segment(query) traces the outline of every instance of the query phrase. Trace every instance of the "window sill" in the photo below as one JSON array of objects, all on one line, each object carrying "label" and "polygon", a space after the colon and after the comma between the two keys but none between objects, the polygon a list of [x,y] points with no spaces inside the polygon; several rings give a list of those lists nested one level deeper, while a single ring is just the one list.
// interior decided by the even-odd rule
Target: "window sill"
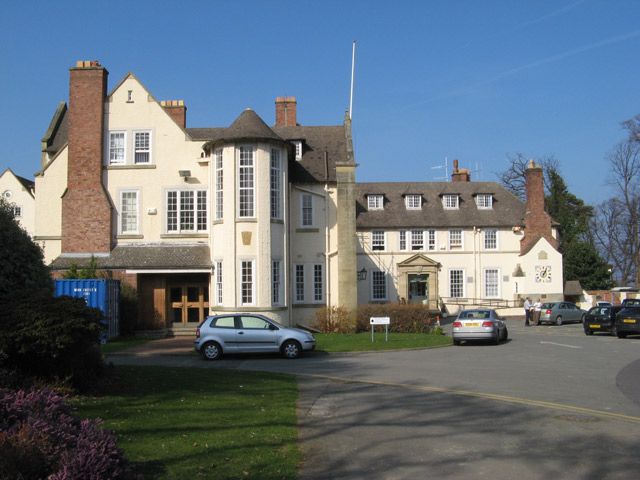
[{"label": "window sill", "polygon": [[156,164],[126,164],[124,165],[107,165],[103,167],[107,170],[120,170],[141,169],[156,169]]},{"label": "window sill", "polygon": [[301,228],[296,228],[296,233],[318,233],[320,229],[316,228],[303,227]]},{"label": "window sill", "polygon": [[166,233],[160,235],[160,238],[168,239],[171,238],[209,238],[209,234],[207,233]]},{"label": "window sill", "polygon": [[224,223],[224,220],[222,219],[217,219],[212,221],[212,225],[219,225]]},{"label": "window sill", "polygon": [[116,239],[142,239],[145,237],[141,234],[120,234],[116,236]]},{"label": "window sill", "polygon": [[284,224],[284,220],[280,219],[276,219],[272,218],[271,221],[271,223],[276,224]]},{"label": "window sill", "polygon": [[253,217],[236,217],[236,223],[256,223],[258,222],[257,218]]},{"label": "window sill", "polygon": [[293,309],[294,308],[318,308],[323,306],[326,304],[323,302],[321,303],[296,303],[292,304]]}]

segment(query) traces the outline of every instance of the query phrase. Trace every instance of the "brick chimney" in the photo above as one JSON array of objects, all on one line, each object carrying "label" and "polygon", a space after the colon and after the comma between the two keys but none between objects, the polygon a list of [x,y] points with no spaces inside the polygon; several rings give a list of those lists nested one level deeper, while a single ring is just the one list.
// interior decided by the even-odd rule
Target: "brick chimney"
[{"label": "brick chimney", "polygon": [[275,126],[297,126],[297,104],[296,97],[277,97],[275,101],[275,107],[276,119]]},{"label": "brick chimney", "polygon": [[546,212],[544,208],[544,190],[543,171],[541,167],[531,160],[527,166],[525,173],[526,195],[525,228],[524,236],[520,242],[521,255],[529,251],[534,244],[541,238],[545,238],[555,249],[558,245],[557,240],[552,237],[552,229],[551,218]]},{"label": "brick chimney", "polygon": [[458,166],[458,160],[454,158],[453,163],[453,171],[451,177],[452,182],[469,182],[471,179],[470,173],[468,169],[460,169]]},{"label": "brick chimney", "polygon": [[96,61],[78,61],[70,71],[69,115],[67,189],[62,198],[62,253],[107,253],[111,251],[112,221],[111,203],[102,182],[102,169],[104,145],[104,110],[108,72]]},{"label": "brick chimney", "polygon": [[183,100],[168,100],[166,101],[161,101],[161,106],[182,129],[186,128],[186,107]]}]

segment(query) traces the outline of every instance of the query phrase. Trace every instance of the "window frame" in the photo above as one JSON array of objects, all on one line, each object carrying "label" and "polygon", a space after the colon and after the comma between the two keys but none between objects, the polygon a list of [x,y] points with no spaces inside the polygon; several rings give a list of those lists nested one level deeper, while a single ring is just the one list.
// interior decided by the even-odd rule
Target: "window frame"
[{"label": "window frame", "polygon": [[371,230],[371,251],[386,251],[386,232],[383,230]]},{"label": "window frame", "polygon": [[280,150],[272,148],[270,152],[270,211],[271,219],[282,220],[282,164]]},{"label": "window frame", "polygon": [[15,203],[10,203],[9,206],[11,212],[14,218],[17,219],[22,218],[22,206],[18,205]]},{"label": "window frame", "polygon": [[[448,234],[448,246],[449,250],[464,250],[464,233],[463,229],[455,229],[449,229]],[[453,244],[452,240],[454,236],[454,232],[459,232],[459,244]]]},{"label": "window frame", "polygon": [[294,290],[294,303],[304,303],[306,297],[305,294],[305,264],[294,264],[294,280],[293,284]]},{"label": "window frame", "polygon": [[399,250],[402,251],[407,251],[407,230],[400,230],[399,233]]},{"label": "window frame", "polygon": [[[424,239],[425,237],[424,230],[413,229],[409,230],[410,234],[410,244],[409,242],[410,251],[424,251],[425,244]],[[418,244],[415,240],[419,239],[420,241]],[[421,248],[413,248],[419,246]],[[420,235],[414,235],[419,234]]]},{"label": "window frame", "polygon": [[[153,163],[152,156],[152,146],[153,136],[151,130],[134,130],[132,135],[133,139],[133,165],[149,165]],[[138,162],[136,156],[138,152],[137,143],[137,138],[138,134],[148,134],[148,148],[145,150],[143,150],[139,153],[148,153],[148,161],[144,162]]]},{"label": "window frame", "polygon": [[442,194],[442,204],[444,209],[449,210],[455,210],[459,209],[459,205],[460,201],[458,194]]},{"label": "window frame", "polygon": [[215,220],[223,220],[224,216],[224,181],[223,158],[223,148],[219,148],[214,151],[214,161],[215,175],[214,179],[215,197]]},{"label": "window frame", "polygon": [[[387,301],[388,297],[387,272],[380,270],[372,270],[370,273],[371,282],[370,280],[370,297],[371,301],[375,302],[380,301]],[[380,288],[381,286],[384,290],[384,297],[376,297],[376,287]],[[376,283],[376,277],[381,277],[383,281],[381,285]]]},{"label": "window frame", "polygon": [[[239,286],[240,306],[251,306],[256,305],[256,278],[255,259],[240,259],[239,262],[240,266],[239,277]],[[249,301],[245,300],[245,286],[249,283],[245,279],[245,266],[250,266],[250,290],[247,290],[251,297]]]},{"label": "window frame", "polygon": [[223,287],[224,275],[223,260],[216,260],[215,263],[215,304],[219,306],[223,304]]},{"label": "window frame", "polygon": [[[306,192],[300,192],[300,226],[303,228],[310,228],[314,227],[315,223],[314,204],[313,194]],[[305,206],[305,200],[309,200],[309,205]],[[307,211],[309,215],[308,219],[304,216]]]},{"label": "window frame", "polygon": [[[140,193],[138,189],[125,189],[119,191],[119,201],[118,224],[118,229],[119,235],[136,235],[140,233]],[[123,196],[126,194],[131,194],[131,193],[135,194],[135,230],[124,230],[124,220],[123,222],[124,209]]]},{"label": "window frame", "polygon": [[[448,288],[449,298],[465,298],[465,270],[462,268],[449,268],[448,271]],[[452,276],[455,272],[459,272],[459,286],[457,283],[456,285],[460,290],[460,295],[454,295],[454,286],[452,282]]]},{"label": "window frame", "polygon": [[[208,189],[191,189],[169,188],[165,190],[164,200],[165,198],[165,213],[164,232],[167,234],[190,234],[207,233],[209,229],[208,221],[209,217]],[[183,196],[182,193],[188,192],[193,193],[193,229],[182,229]],[[176,193],[176,206],[175,215],[176,227],[174,231],[169,228],[169,214],[174,211],[169,209],[169,197],[171,193]],[[199,226],[202,220],[206,228],[200,230]],[[204,202],[200,201],[200,194],[204,192]],[[203,205],[204,209],[198,208]]]},{"label": "window frame", "polygon": [[[240,145],[237,150],[237,183],[238,209],[237,214],[238,218],[256,218],[256,177],[255,173],[256,163],[256,154],[257,150],[255,146],[251,145]],[[243,152],[251,151],[251,165],[242,165],[243,161],[249,160],[243,157]],[[246,169],[245,175],[247,176],[246,180],[251,186],[243,186],[243,170]],[[243,192],[247,192],[247,197],[243,201]]]},{"label": "window frame", "polygon": [[[498,250],[498,230],[496,229],[485,229],[483,232],[483,244],[484,250],[488,250],[492,251],[494,250]],[[491,239],[487,237],[488,232],[493,232],[493,246],[488,246]]]},{"label": "window frame", "polygon": [[[324,271],[323,264],[317,263],[313,265],[313,303],[324,303]],[[318,275],[318,269],[319,271],[319,278]]]},{"label": "window frame", "polygon": [[368,194],[367,197],[367,210],[384,210],[384,195],[380,194]]},{"label": "window frame", "polygon": [[[107,165],[114,165],[118,166],[127,164],[127,130],[109,130],[108,135],[107,149],[107,153],[106,157]],[[114,161],[112,158],[112,153],[113,149],[112,142],[112,136],[121,134],[123,136],[122,143],[122,161]]]},{"label": "window frame", "polygon": [[[485,267],[483,270],[483,290],[486,298],[500,298],[501,291],[500,278],[500,269],[496,267]],[[490,272],[495,272],[495,295],[490,295],[488,285],[489,287],[487,274]]]},{"label": "window frame", "polygon": [[429,251],[435,251],[437,248],[437,237],[436,230],[434,229],[428,229],[425,234],[427,238],[427,242],[426,243],[428,252]]},{"label": "window frame", "polygon": [[491,194],[477,194],[475,197],[476,208],[481,209],[492,209],[493,203],[493,195]]},{"label": "window frame", "polygon": [[300,161],[302,160],[302,141],[300,140],[295,140],[293,141],[294,147],[294,152],[295,160],[299,162]]},{"label": "window frame", "polygon": [[272,301],[272,305],[278,306],[283,304],[282,296],[283,290],[283,279],[282,275],[283,271],[282,264],[282,260],[278,259],[276,260],[272,260],[271,276],[272,296],[271,294]]},{"label": "window frame", "polygon": [[[421,210],[422,204],[422,196],[418,194],[409,194],[405,195],[405,206],[406,210]],[[416,200],[417,200],[417,207],[415,204],[411,204]]]}]

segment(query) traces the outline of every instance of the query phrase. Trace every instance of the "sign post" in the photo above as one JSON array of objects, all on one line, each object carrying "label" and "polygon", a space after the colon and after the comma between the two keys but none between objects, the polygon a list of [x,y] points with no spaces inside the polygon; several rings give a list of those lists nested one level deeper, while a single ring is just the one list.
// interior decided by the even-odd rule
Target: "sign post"
[{"label": "sign post", "polygon": [[389,341],[388,340],[388,330],[390,322],[390,317],[370,317],[371,331],[371,338],[372,344],[374,341],[374,325],[385,325],[385,342]]}]

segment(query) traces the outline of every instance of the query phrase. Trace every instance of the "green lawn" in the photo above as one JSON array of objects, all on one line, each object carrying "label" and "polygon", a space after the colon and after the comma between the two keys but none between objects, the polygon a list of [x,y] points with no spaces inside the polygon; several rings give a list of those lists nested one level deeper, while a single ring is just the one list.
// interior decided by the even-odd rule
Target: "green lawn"
[{"label": "green lawn", "polygon": [[129,337],[123,337],[110,340],[105,344],[100,346],[102,353],[107,354],[112,353],[123,350],[143,344],[151,340],[149,339]]},{"label": "green lawn", "polygon": [[274,479],[294,479],[300,455],[297,445],[296,411],[297,385],[293,376],[216,369],[148,367],[116,367],[103,395],[88,397],[78,397],[73,401],[81,417],[102,417],[105,427],[116,432],[119,445],[144,478],[163,479],[206,478],[226,479],[249,478]]},{"label": "green lawn", "polygon": [[314,334],[317,341],[316,349],[320,351],[331,352],[365,351],[378,350],[387,350],[407,348],[423,348],[450,345],[452,342],[451,338],[443,335],[436,335],[404,333],[389,333],[387,342],[385,342],[385,336],[384,332],[376,331],[374,337],[374,342],[371,341],[371,333],[343,334]]}]

